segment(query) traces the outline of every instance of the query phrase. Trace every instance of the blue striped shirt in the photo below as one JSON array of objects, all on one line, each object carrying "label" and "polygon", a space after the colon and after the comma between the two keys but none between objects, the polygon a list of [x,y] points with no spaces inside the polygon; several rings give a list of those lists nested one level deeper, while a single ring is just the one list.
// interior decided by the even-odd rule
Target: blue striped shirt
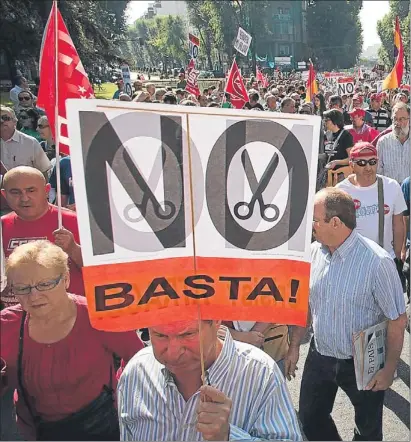
[{"label": "blue striped shirt", "polygon": [[[230,418],[230,440],[302,440],[296,415],[285,380],[274,360],[262,351],[251,345],[234,341],[226,329],[224,344],[221,352],[207,373],[210,384],[221,391],[232,400],[232,408]],[[201,441],[203,436],[196,429],[197,408],[199,404],[199,391],[186,402],[178,390],[170,372],[154,358],[152,347],[147,347],[134,356],[127,365],[118,384],[118,405],[121,440],[140,441]]]},{"label": "blue striped shirt", "polygon": [[347,359],[352,357],[352,339],[354,333],[361,331],[386,319],[395,320],[405,312],[405,303],[400,280],[393,260],[388,253],[374,242],[364,237],[354,230],[342,245],[331,255],[328,248],[323,246],[317,242],[312,244],[311,253],[312,262],[311,267],[310,294],[309,302],[313,323],[314,338],[317,351],[324,356],[329,356],[341,359]]}]

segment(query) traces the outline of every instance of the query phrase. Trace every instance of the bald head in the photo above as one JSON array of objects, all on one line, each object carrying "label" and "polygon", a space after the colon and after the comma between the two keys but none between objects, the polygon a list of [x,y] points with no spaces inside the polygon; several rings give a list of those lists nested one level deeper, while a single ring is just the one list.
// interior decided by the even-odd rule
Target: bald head
[{"label": "bald head", "polygon": [[45,185],[47,184],[43,174],[37,169],[32,167],[26,166],[19,166],[10,170],[4,175],[3,182],[3,188],[6,190],[23,178],[27,179],[31,179],[41,185]]},{"label": "bald head", "polygon": [[47,184],[43,174],[35,168],[24,166],[19,166],[8,171],[4,176],[2,194],[6,199],[9,205],[21,219],[28,221],[33,221],[39,219],[47,212],[49,207],[48,202],[48,193],[50,189],[50,184]]}]

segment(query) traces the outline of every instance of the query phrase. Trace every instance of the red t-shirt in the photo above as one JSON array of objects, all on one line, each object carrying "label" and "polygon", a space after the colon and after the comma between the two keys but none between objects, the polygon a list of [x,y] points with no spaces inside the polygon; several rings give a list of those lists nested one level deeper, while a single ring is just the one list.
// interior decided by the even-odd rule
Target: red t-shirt
[{"label": "red t-shirt", "polygon": [[359,142],[367,142],[372,143],[375,138],[379,135],[379,132],[375,129],[365,124],[360,132],[358,132],[354,129],[352,125],[351,125],[345,128],[348,129],[351,134],[353,138],[354,145]]},{"label": "red t-shirt", "polygon": [[[100,394],[104,385],[109,385],[111,372],[112,389],[116,390],[117,378],[113,368],[113,354],[117,355],[127,363],[143,346],[136,332],[103,332],[92,328],[88,314],[86,298],[70,295],[77,306],[77,317],[73,328],[69,334],[60,341],[50,344],[39,343],[30,338],[27,316],[24,331],[23,360],[23,383],[29,398],[33,398],[31,405],[39,416],[46,421],[54,421],[62,419],[86,406]],[[17,368],[20,326],[22,317],[22,307],[19,305],[1,310],[1,332],[0,336],[1,356],[6,361],[7,388],[17,388]],[[28,440],[34,440],[32,421],[23,400],[15,394],[19,428]]]},{"label": "red t-shirt", "polygon": [[[34,221],[25,221],[18,217],[14,211],[1,217],[3,242],[3,247],[6,258],[12,253],[15,248],[28,242],[43,239],[54,243],[54,238],[53,233],[58,227],[58,211],[57,207],[50,204],[49,209],[45,215],[39,219]],[[69,259],[70,275],[70,285],[68,291],[75,294],[84,296],[84,285],[82,275],[82,271]],[[77,221],[77,216],[75,212],[64,209],[62,211],[62,223],[64,227],[72,233],[77,244],[79,244],[79,237]]]}]

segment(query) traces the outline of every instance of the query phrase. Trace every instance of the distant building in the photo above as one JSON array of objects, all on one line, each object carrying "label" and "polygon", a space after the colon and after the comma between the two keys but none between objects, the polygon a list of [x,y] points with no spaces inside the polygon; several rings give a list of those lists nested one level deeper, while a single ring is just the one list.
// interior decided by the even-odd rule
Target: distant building
[{"label": "distant building", "polygon": [[267,37],[267,40],[258,42],[259,51],[258,56],[267,59],[272,68],[280,66],[283,70],[288,70],[297,68],[297,63],[307,59],[307,28],[306,15],[308,4],[308,0],[298,1],[284,1],[276,0],[273,4],[272,28],[273,36]]},{"label": "distant building", "polygon": [[158,0],[154,2],[149,3],[147,11],[144,16],[144,18],[152,18],[156,16],[166,16],[171,15],[176,16],[180,16],[183,18],[187,18],[187,7],[185,1]]}]

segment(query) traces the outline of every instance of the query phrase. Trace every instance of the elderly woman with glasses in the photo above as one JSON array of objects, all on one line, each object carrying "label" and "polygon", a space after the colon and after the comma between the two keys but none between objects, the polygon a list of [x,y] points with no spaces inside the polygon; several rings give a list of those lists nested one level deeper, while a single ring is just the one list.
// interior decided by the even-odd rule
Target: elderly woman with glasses
[{"label": "elderly woman with glasses", "polygon": [[16,404],[18,426],[28,440],[119,440],[118,418],[114,400],[114,393],[117,383],[112,356],[116,355],[126,362],[144,346],[135,332],[117,333],[104,332],[93,329],[89,320],[85,298],[66,293],[69,283],[68,256],[62,249],[45,240],[41,240],[18,246],[8,259],[6,270],[7,281],[12,292],[21,304],[1,311],[1,356],[3,364],[8,386],[17,389],[18,396]]},{"label": "elderly woman with glasses", "polygon": [[37,141],[41,142],[41,137],[37,131],[37,127],[38,121],[40,116],[37,111],[32,108],[26,109],[21,109],[17,116],[18,120],[18,124],[17,126],[18,130],[19,130],[27,135],[34,137]]}]

